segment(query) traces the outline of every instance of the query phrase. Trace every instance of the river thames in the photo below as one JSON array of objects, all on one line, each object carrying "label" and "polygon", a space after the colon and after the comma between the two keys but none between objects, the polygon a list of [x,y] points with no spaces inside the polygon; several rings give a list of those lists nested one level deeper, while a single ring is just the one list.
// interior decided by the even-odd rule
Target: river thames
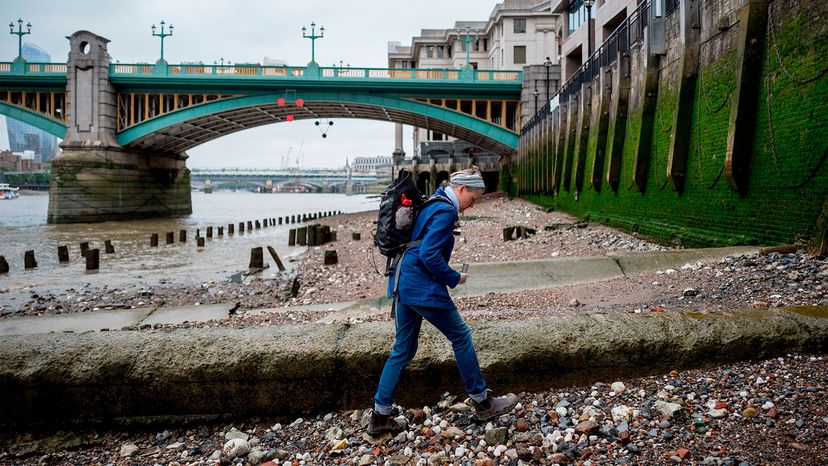
[{"label": "river thames", "polygon": [[[228,236],[226,231],[228,224],[318,212],[340,211],[347,213],[373,210],[378,207],[379,198],[362,195],[278,193],[268,194],[223,191],[210,194],[192,192],[193,214],[184,217],[81,224],[50,225],[46,223],[48,197],[47,193],[24,193],[18,199],[0,202],[0,228],[3,236],[0,253],[10,264],[10,274],[0,276],[0,289],[16,289],[28,287],[77,287],[89,284],[100,286],[144,286],[176,282],[196,283],[208,280],[222,280],[247,268],[251,248],[273,246],[283,259],[301,252],[305,247],[287,247],[289,226],[279,225]],[[100,271],[87,273],[78,244],[87,240],[92,248],[101,248]],[[205,248],[196,248],[195,234],[198,227],[204,235],[207,226],[214,226],[214,238],[207,239]],[[34,250],[38,268],[24,271],[23,257],[26,250]],[[56,248],[61,245],[68,245],[70,253],[70,263],[58,264]],[[115,254],[104,254],[104,240],[111,240],[115,249]],[[175,244],[164,245],[165,232],[175,232]],[[183,229],[188,230],[187,243],[178,243],[178,232]],[[159,247],[150,247],[150,236],[156,232],[160,238]],[[218,225],[226,227],[224,238],[216,237]],[[351,233],[343,231],[338,233],[340,240]],[[266,252],[266,262],[274,263]],[[289,259],[284,264],[290,269]]]}]

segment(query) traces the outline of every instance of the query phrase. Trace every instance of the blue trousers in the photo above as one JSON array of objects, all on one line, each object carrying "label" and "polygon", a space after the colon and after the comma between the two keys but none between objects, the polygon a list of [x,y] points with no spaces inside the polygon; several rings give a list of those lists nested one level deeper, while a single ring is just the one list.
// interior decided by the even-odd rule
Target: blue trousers
[{"label": "blue trousers", "polygon": [[415,356],[418,348],[418,339],[423,317],[448,338],[452,345],[456,361],[465,384],[466,391],[473,400],[481,402],[486,399],[486,384],[483,378],[471,336],[471,332],[456,308],[446,309],[407,305],[397,302],[395,323],[396,335],[392,351],[384,367],[374,400],[375,404],[374,410],[378,413],[386,415],[390,413],[393,405],[393,395],[405,368]]}]

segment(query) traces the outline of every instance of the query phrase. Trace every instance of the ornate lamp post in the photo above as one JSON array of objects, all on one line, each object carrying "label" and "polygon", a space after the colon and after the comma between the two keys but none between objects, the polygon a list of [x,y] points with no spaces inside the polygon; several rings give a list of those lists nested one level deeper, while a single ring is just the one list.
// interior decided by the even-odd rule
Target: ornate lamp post
[{"label": "ornate lamp post", "polygon": [[583,3],[587,10],[587,33],[588,37],[587,58],[588,61],[591,56],[592,52],[592,39],[591,16],[591,9],[595,2],[595,0],[584,0]]},{"label": "ornate lamp post", "polygon": [[165,62],[164,59],[164,38],[168,37],[173,35],[174,26],[171,24],[169,27],[169,33],[165,33],[165,21],[161,19],[160,24],[160,33],[156,33],[156,27],[153,23],[152,27],[151,25],[152,35],[161,38],[160,47],[160,58],[159,63]]},{"label": "ornate lamp post", "polygon": [[550,59],[550,57],[546,57],[546,61],[544,63],[546,74],[545,88],[546,94],[546,101],[548,102],[550,99],[549,89],[550,81],[550,70],[553,64]]},{"label": "ornate lamp post", "polygon": [[18,18],[18,29],[19,30],[15,31],[13,22],[9,23],[10,30],[10,34],[18,35],[18,56],[14,61],[23,60],[22,53],[22,37],[25,35],[31,34],[31,23],[29,22],[26,24],[27,30],[23,32],[23,20]]},{"label": "ornate lamp post", "polygon": [[477,39],[477,33],[480,30],[474,29],[473,31],[469,25],[465,25],[464,29],[457,29],[457,33],[461,34],[465,33],[465,37],[462,39],[465,43],[466,61],[464,68],[470,68],[470,44],[472,41]]},{"label": "ornate lamp post", "polygon": [[315,61],[315,40],[320,39],[324,37],[324,26],[320,26],[320,34],[316,36],[315,29],[315,22],[312,22],[310,26],[311,26],[311,31],[310,35],[306,35],[307,29],[303,25],[302,30],[303,38],[309,38],[312,42],[312,57],[311,61],[308,65],[318,66]]}]

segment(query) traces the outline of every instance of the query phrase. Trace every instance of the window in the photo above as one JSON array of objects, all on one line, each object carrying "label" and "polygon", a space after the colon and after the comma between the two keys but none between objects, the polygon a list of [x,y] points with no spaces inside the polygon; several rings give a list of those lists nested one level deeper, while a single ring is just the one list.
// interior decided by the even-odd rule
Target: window
[{"label": "window", "polygon": [[444,58],[444,47],[442,46],[438,46],[437,49],[437,58]]},{"label": "window", "polygon": [[568,22],[568,31],[571,33],[587,22],[587,10],[583,4],[583,0],[573,0],[569,7]]},{"label": "window", "polygon": [[434,56],[434,47],[432,46],[427,46],[426,50],[427,50],[426,56],[428,57],[426,58],[433,58]]},{"label": "window", "polygon": [[513,64],[526,64],[526,46],[514,46],[514,59]]},{"label": "window", "polygon": [[526,19],[524,18],[514,18],[513,21],[514,33],[525,33],[526,31]]}]

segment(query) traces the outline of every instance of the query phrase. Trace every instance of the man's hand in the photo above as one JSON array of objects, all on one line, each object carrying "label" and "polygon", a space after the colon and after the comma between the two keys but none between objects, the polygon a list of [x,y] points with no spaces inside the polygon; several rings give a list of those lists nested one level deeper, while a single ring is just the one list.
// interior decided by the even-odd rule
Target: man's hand
[{"label": "man's hand", "polygon": [[468,275],[468,273],[461,273],[460,280],[459,278],[458,284],[463,284],[466,282]]}]

